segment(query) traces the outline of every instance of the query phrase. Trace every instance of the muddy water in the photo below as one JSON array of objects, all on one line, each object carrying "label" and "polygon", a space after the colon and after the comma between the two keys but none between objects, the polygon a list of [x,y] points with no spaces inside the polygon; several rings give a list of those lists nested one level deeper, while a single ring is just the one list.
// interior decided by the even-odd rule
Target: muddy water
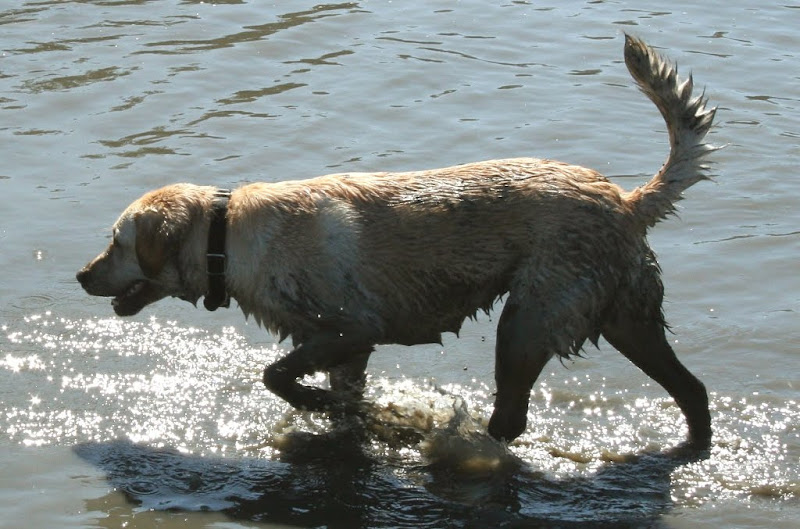
[{"label": "muddy water", "polygon": [[[795,527],[800,519],[800,446],[797,369],[800,332],[797,262],[800,246],[798,162],[798,8],[735,2],[709,7],[686,4],[575,2],[488,5],[484,2],[312,4],[298,1],[279,3],[122,2],[34,2],[0,8],[0,232],[3,277],[0,292],[0,527],[277,527],[285,525],[347,527],[764,527]],[[669,451],[685,437],[684,421],[670,399],[606,344],[563,366],[554,361],[533,391],[528,432],[508,448],[484,436],[492,400],[493,319],[484,315],[440,346],[382,347],[370,362],[368,396],[376,408],[368,421],[335,423],[320,415],[296,413],[260,386],[261,369],[287,350],[235,310],[210,313],[168,300],[131,319],[114,318],[107,300],[89,299],[74,281],[74,272],[108,242],[108,228],[124,206],[147,189],[180,180],[231,187],[243,182],[307,177],[327,172],[417,169],[496,157],[546,156],[594,167],[631,188],[657,169],[666,154],[666,137],[657,111],[633,88],[621,61],[622,31],[631,31],[668,51],[721,108],[712,140],[729,146],[716,156],[716,183],[701,183],[688,192],[679,216],[655,227],[651,239],[664,269],[668,314],[677,353],[709,387],[716,439],[708,458],[695,461]]]}]

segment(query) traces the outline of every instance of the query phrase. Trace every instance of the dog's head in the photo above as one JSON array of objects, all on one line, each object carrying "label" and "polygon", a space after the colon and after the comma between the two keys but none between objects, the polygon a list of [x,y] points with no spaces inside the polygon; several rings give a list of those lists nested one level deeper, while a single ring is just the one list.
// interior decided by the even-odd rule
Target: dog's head
[{"label": "dog's head", "polygon": [[108,248],[77,273],[77,279],[89,295],[113,297],[112,305],[119,316],[132,316],[146,306],[168,296],[179,297],[195,303],[204,290],[204,285],[198,285],[196,269],[202,266],[205,245],[200,234],[208,225],[208,207],[213,189],[185,184],[177,184],[148,193],[130,205],[122,214],[112,228],[112,240]]}]

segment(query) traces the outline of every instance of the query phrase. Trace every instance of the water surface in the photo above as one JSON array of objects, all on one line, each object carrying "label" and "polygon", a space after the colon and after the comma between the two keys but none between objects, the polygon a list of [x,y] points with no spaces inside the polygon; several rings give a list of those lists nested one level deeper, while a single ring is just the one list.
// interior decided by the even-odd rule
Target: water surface
[{"label": "water surface", "polygon": [[[800,253],[798,74],[798,6],[735,1],[715,6],[694,3],[616,2],[466,2],[261,3],[257,2],[24,2],[0,9],[0,234],[5,279],[0,282],[0,499],[4,506],[3,527],[281,527],[764,527],[795,527],[800,519],[800,445],[797,368],[800,332],[797,260]],[[323,416],[295,412],[261,386],[261,369],[287,349],[235,310],[208,313],[178,301],[163,301],[131,319],[116,319],[107,300],[88,298],[74,280],[74,272],[108,243],[109,227],[126,204],[151,188],[181,180],[230,187],[254,180],[277,181],[342,171],[411,170],[513,155],[551,157],[596,168],[628,189],[648,179],[667,155],[667,138],[659,114],[633,86],[622,62],[623,31],[634,33],[662,49],[693,75],[719,110],[711,141],[728,147],[715,155],[715,180],[690,189],[677,217],[657,225],[651,236],[667,285],[666,311],[677,353],[710,389],[715,438],[708,458],[694,461],[669,452],[685,438],[684,420],[670,398],[606,344],[563,366],[553,361],[533,391],[528,431],[507,449],[484,435],[492,401],[494,318],[483,316],[440,346],[382,347],[370,362],[368,395],[377,408],[367,423],[333,423]]]}]

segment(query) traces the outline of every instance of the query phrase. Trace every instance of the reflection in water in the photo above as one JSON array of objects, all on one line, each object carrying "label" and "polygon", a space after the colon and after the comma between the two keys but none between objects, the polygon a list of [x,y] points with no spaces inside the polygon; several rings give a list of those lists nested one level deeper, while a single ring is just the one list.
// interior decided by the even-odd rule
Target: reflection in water
[{"label": "reflection in water", "polygon": [[209,458],[122,441],[102,443],[86,443],[76,446],[77,454],[106,473],[112,485],[144,510],[218,511],[242,520],[299,525],[355,528],[366,527],[441,527],[444,521],[451,527],[528,527],[551,526],[584,528],[648,526],[670,508],[670,473],[689,460],[674,453],[653,453],[606,465],[592,476],[555,479],[520,465],[515,470],[470,473],[435,460],[410,467],[375,452],[372,438],[359,428],[340,428],[324,434],[292,434],[277,460]]},{"label": "reflection in water", "polygon": [[33,93],[47,92],[61,90],[69,90],[93,84],[92,83],[113,81],[122,76],[129,75],[131,71],[122,70],[116,67],[108,67],[95,70],[90,70],[78,75],[60,76],[53,77],[49,75],[43,79],[28,80],[22,83],[21,87],[22,91]]},{"label": "reflection in water", "polygon": [[153,53],[168,54],[184,54],[224,48],[244,43],[262,40],[277,32],[329,17],[350,12],[358,8],[358,3],[340,3],[338,4],[320,4],[309,10],[289,13],[279,16],[277,22],[245,27],[244,31],[204,40],[198,39],[170,40],[146,43],[146,47],[150,49],[133,52],[137,54]]}]

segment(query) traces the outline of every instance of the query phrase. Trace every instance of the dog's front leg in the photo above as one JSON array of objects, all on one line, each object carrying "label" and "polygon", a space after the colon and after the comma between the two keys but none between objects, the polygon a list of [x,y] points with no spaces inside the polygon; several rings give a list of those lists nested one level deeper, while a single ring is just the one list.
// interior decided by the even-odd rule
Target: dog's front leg
[{"label": "dog's front leg", "polygon": [[302,343],[280,360],[265,368],[263,382],[268,389],[285,400],[294,407],[310,411],[331,411],[349,413],[357,412],[359,407],[352,391],[345,391],[337,384],[333,384],[333,390],[326,390],[300,384],[297,379],[322,370],[334,371],[339,366],[366,365],[366,360],[372,350],[372,345],[334,335],[316,335]]}]

